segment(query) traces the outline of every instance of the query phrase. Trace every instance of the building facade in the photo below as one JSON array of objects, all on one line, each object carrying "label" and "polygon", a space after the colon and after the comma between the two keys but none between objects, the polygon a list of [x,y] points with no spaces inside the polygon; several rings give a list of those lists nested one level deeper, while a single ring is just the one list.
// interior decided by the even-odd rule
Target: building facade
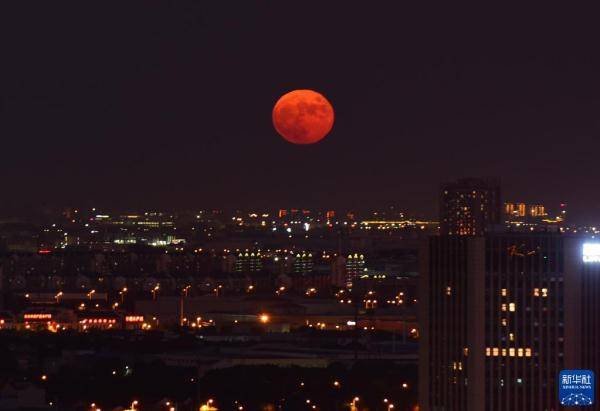
[{"label": "building facade", "polygon": [[432,237],[423,251],[420,291],[420,410],[511,410],[558,410],[557,380],[561,369],[583,369],[600,370],[600,244],[597,257],[586,258],[583,253],[585,239],[550,233],[524,234],[488,233],[485,237],[447,236]]},{"label": "building facade", "polygon": [[483,235],[488,227],[502,223],[502,208],[500,184],[498,179],[485,179],[465,178],[453,182],[442,184],[440,196],[440,234],[445,235]]}]

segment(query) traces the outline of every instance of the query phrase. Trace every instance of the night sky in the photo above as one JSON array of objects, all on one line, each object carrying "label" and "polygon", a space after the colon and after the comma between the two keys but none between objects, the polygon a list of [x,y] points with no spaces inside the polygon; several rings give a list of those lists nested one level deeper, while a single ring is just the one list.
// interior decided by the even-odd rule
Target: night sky
[{"label": "night sky", "polygon": [[[409,9],[394,2],[218,1],[144,2],[3,2],[0,6],[0,124],[2,193],[0,211],[47,205],[92,205],[129,208],[304,207],[359,209],[395,206],[409,211],[435,217],[439,182],[465,176],[500,176],[507,200],[542,202],[555,209],[559,202],[568,202],[570,213],[580,221],[600,222],[599,156],[600,148],[600,46],[595,13],[583,10],[484,10],[447,8]],[[280,95],[295,88],[309,88],[323,93],[335,107],[336,122],[329,137],[313,146],[293,146],[276,135],[271,122],[271,108]]]}]

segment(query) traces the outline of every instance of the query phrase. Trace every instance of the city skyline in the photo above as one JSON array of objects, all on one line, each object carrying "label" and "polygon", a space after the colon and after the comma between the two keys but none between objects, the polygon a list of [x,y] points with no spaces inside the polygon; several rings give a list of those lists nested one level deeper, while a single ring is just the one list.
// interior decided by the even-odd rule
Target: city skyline
[{"label": "city skyline", "polygon": [[483,411],[556,410],[562,407],[597,405],[595,394],[600,363],[600,192],[597,188],[597,154],[600,150],[600,64],[596,14],[568,7],[520,5],[518,9],[391,2],[304,1],[294,2],[187,0],[119,3],[5,2],[0,3],[0,177],[0,409],[171,411]]},{"label": "city skyline", "polygon": [[[118,13],[108,7],[45,5],[37,18],[19,4],[2,4],[5,30],[16,40],[7,45],[1,84],[0,132],[6,151],[0,167],[9,197],[0,208],[9,211],[45,204],[59,206],[88,200],[101,206],[113,204],[123,208],[191,208],[202,202],[217,209],[241,199],[250,207],[278,206],[372,208],[389,204],[435,216],[438,183],[466,176],[501,176],[506,199],[551,204],[568,203],[574,217],[596,222],[600,209],[600,195],[589,188],[594,186],[593,160],[598,148],[595,93],[600,85],[593,69],[598,57],[587,52],[593,35],[585,21],[551,11],[532,27],[527,9],[517,16],[482,14],[478,20],[453,9],[434,12],[394,5],[364,9],[333,2],[316,7],[287,5],[242,5],[230,9],[218,4],[190,4],[184,7],[122,5]],[[293,147],[278,137],[271,122],[271,108],[282,94],[296,88],[312,88],[325,94],[336,110],[336,122],[330,135],[316,146]],[[135,18],[136,31],[131,29],[130,18]]]},{"label": "city skyline", "polygon": [[[7,221],[14,219],[27,219],[38,222],[77,210],[91,215],[96,214],[116,216],[131,214],[162,214],[183,215],[201,213],[211,213],[232,216],[239,215],[266,214],[273,217],[283,212],[305,214],[309,215],[314,218],[321,217],[325,218],[330,213],[339,217],[350,215],[357,219],[367,219],[380,218],[384,220],[410,219],[434,221],[440,222],[440,211],[437,203],[434,211],[426,212],[421,209],[413,209],[403,208],[397,205],[383,205],[371,208],[366,206],[353,208],[343,207],[300,207],[296,205],[292,206],[288,204],[253,207],[241,204],[237,206],[233,204],[225,207],[213,207],[200,205],[178,208],[168,204],[162,207],[140,207],[107,205],[99,208],[97,202],[85,201],[80,201],[66,205],[34,204],[22,205],[17,208],[6,207],[0,210],[0,219]],[[581,226],[594,227],[598,225],[593,218],[587,219],[572,213],[568,203],[549,204],[536,201],[526,202],[519,198],[515,200],[502,201],[502,217],[507,221],[521,217],[545,217],[552,218],[559,216],[566,217],[567,210],[569,223]],[[540,209],[543,214],[536,214]],[[475,178],[470,176],[466,180]],[[448,181],[443,184],[452,183]]]}]

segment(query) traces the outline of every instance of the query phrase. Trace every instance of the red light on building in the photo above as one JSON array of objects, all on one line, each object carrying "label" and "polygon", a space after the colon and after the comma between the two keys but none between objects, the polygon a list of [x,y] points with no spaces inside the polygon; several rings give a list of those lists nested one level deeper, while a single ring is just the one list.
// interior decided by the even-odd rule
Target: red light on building
[{"label": "red light on building", "polygon": [[39,251],[38,249],[38,254],[50,254],[51,252],[51,250],[45,249],[40,249]]}]

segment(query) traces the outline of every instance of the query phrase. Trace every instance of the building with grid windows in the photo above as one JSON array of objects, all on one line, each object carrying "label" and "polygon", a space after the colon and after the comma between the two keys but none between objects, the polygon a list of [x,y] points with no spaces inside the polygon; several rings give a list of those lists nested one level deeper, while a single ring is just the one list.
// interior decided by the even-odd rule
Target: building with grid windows
[{"label": "building with grid windows", "polygon": [[422,251],[420,295],[420,410],[558,410],[557,379],[561,369],[588,369],[600,372],[600,243],[553,233],[520,234],[516,233],[488,233],[484,237],[446,236],[432,237]]},{"label": "building with grid windows", "polygon": [[453,182],[442,184],[440,195],[440,234],[445,235],[483,235],[488,228],[502,223],[502,207],[500,185],[499,180],[491,178],[486,179],[466,178]]}]

